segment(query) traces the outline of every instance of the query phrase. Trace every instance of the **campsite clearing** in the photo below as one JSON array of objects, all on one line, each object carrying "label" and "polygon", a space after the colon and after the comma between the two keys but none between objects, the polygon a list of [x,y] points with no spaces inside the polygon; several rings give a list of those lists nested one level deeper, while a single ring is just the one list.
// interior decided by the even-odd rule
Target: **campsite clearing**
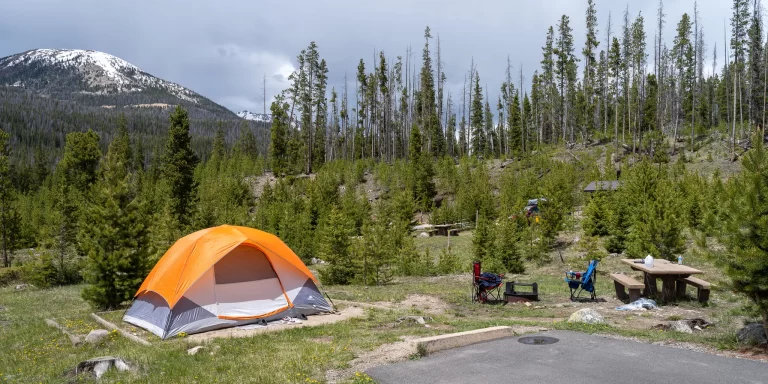
[{"label": "campsite clearing", "polygon": [[[142,346],[115,334],[101,345],[72,346],[67,336],[44,323],[46,318],[54,319],[72,333],[83,337],[92,329],[104,328],[88,316],[93,310],[79,297],[83,286],[69,286],[43,290],[34,288],[18,291],[12,286],[0,287],[0,321],[0,382],[67,382],[66,373],[83,360],[106,355],[120,357],[140,367],[135,373],[111,371],[101,378],[102,383],[159,381],[196,383],[242,382],[243,378],[260,383],[353,382],[357,372],[370,367],[415,356],[402,350],[404,340],[503,325],[522,327],[533,333],[538,327],[613,335],[642,341],[670,344],[752,358],[750,350],[739,351],[735,336],[747,315],[743,309],[743,299],[725,290],[713,265],[702,256],[686,255],[686,263],[704,272],[704,276],[714,284],[709,305],[705,307],[692,298],[652,311],[625,312],[614,309],[622,303],[616,299],[610,273],[628,270],[618,256],[605,257],[599,265],[596,284],[598,298],[605,300],[597,303],[573,303],[568,300],[568,288],[563,281],[564,271],[583,267],[587,263],[572,246],[563,251],[565,263],[560,261],[556,251],[546,263],[528,263],[527,274],[507,276],[509,280],[538,281],[540,301],[531,304],[483,305],[470,303],[471,273],[426,277],[399,277],[391,284],[373,287],[349,286],[321,286],[344,312],[350,307],[341,300],[373,304],[360,317],[312,327],[289,325],[282,332],[254,333],[250,337],[198,339],[192,335],[160,341],[158,337],[120,321],[122,310],[99,314],[109,321],[150,341],[151,347]],[[703,331],[689,334],[650,329],[657,324],[687,318],[703,318],[715,325]],[[569,324],[565,321],[571,313],[586,307],[595,309],[605,317],[606,325]],[[470,250],[473,233],[466,232],[450,241],[455,250]],[[415,322],[396,322],[399,318],[410,315],[430,317],[426,327]],[[416,238],[418,248],[439,248],[440,242],[432,238]],[[187,350],[202,343],[208,347],[192,357]],[[463,262],[469,262],[472,253],[459,251]]]}]

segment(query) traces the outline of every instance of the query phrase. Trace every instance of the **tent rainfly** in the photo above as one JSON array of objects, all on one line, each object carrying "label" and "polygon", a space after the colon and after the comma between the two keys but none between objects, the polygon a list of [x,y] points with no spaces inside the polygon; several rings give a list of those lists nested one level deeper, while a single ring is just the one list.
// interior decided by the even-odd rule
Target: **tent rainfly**
[{"label": "tent rainfly", "polygon": [[165,340],[182,332],[189,334],[259,322],[266,322],[288,316],[293,317],[333,311],[331,307],[319,291],[316,278],[292,250],[276,236],[253,228],[223,225],[198,231],[179,239],[156,264],[136,293],[134,301],[124,316],[124,321],[145,329]]}]

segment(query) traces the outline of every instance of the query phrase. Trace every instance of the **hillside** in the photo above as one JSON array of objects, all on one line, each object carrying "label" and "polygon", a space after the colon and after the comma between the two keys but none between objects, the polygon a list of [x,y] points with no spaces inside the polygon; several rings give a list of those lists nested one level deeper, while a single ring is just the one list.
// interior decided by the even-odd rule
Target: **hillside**
[{"label": "hillside", "polygon": [[36,49],[0,58],[0,84],[29,90],[46,97],[57,99],[74,101],[84,105],[109,107],[144,106],[161,107],[180,104],[189,109],[202,111],[219,118],[234,118],[234,113],[191,90],[173,82],[159,78],[120,58],[98,51],[72,49]]}]

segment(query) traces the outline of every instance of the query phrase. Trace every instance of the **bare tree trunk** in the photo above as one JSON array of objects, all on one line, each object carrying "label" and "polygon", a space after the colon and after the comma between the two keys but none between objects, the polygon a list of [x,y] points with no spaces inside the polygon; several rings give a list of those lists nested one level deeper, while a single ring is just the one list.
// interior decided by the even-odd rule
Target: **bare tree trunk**
[{"label": "bare tree trunk", "polygon": [[[736,120],[735,116],[736,106],[736,91],[735,93],[736,85],[736,74],[735,71],[733,75],[734,77],[734,85],[733,102],[733,106],[734,116],[732,124],[732,158],[733,159],[735,155],[736,127]],[[733,71],[733,67],[731,70]]]},{"label": "bare tree trunk", "polygon": [[696,93],[697,78],[696,74],[698,73],[697,69],[698,65],[698,43],[699,45],[698,36],[698,14],[697,1],[694,4],[694,76],[691,93],[692,93],[692,110],[691,125],[690,148],[691,152],[694,151],[695,129],[696,103]]},{"label": "bare tree trunk", "polygon": [[768,51],[764,51],[764,65],[763,69],[764,73],[764,85],[763,100],[764,98],[762,117],[762,124],[761,129],[765,130],[766,116],[766,95],[768,95]]},{"label": "bare tree trunk", "polygon": [[527,153],[528,129],[527,128],[524,104],[523,87],[523,65],[521,61],[519,72],[519,89],[518,91],[520,95],[519,97],[521,106],[521,111],[522,141],[522,152]]},{"label": "bare tree trunk", "polygon": [[[743,106],[742,93],[743,95],[742,84],[743,80],[741,78],[741,70],[739,70],[738,77],[739,99],[739,104],[740,136],[742,139],[744,136],[744,127],[743,110]],[[741,65],[739,68],[741,69]]]}]

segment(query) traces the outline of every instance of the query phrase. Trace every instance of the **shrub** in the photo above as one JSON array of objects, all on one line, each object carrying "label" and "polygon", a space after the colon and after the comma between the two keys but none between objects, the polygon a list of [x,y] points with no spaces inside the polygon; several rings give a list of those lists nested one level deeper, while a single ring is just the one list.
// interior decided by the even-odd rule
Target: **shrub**
[{"label": "shrub", "polygon": [[7,268],[0,268],[0,286],[7,285],[20,280],[22,275],[22,267],[9,267]]},{"label": "shrub", "polygon": [[40,288],[49,288],[49,287],[60,284],[60,274],[53,262],[53,258],[50,252],[44,252],[38,260],[26,263],[21,268],[21,280]]}]

